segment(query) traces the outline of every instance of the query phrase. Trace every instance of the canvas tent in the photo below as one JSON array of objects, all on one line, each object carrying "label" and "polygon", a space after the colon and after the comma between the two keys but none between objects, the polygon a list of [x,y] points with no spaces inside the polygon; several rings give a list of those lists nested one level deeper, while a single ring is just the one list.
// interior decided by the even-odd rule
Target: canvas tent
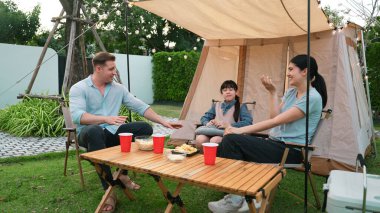
[{"label": "canvas tent", "polygon": [[[286,70],[289,59],[298,54],[305,54],[307,49],[307,39],[306,35],[307,23],[307,1],[299,0],[268,0],[264,1],[254,0],[206,0],[151,0],[147,1],[133,2],[138,6],[167,19],[195,33],[204,38],[205,42],[195,75],[187,96],[180,118],[188,120],[198,121],[205,111],[209,108],[211,99],[220,97],[218,88],[224,80],[231,79],[237,81],[240,89],[239,94],[243,101],[250,101],[255,100],[257,102],[254,113],[254,122],[261,121],[270,117],[267,108],[268,94],[260,83],[260,76],[264,74],[271,76],[278,89],[278,96],[281,97],[287,88]],[[364,154],[370,143],[373,129],[357,53],[357,39],[359,28],[352,24],[335,33],[331,30],[325,15],[318,5],[317,1],[311,0],[311,54],[318,62],[320,74],[325,78],[329,96],[326,108],[333,109],[333,116],[324,122],[315,137],[314,143],[318,148],[313,154],[312,161],[312,169],[314,173],[327,175],[331,169],[345,169],[350,170],[354,168],[356,157],[358,153]]]}]

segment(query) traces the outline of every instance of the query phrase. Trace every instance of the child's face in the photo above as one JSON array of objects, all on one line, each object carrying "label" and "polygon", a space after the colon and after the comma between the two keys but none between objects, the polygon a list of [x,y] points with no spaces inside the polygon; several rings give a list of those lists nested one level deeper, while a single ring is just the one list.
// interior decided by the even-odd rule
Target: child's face
[{"label": "child's face", "polygon": [[232,88],[225,88],[223,89],[222,90],[222,95],[225,101],[229,102],[234,100],[236,95],[236,90]]}]

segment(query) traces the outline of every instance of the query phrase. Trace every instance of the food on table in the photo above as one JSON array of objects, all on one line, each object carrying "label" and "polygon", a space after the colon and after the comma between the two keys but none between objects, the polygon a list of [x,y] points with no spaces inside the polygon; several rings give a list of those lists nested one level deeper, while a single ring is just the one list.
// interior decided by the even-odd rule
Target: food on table
[{"label": "food on table", "polygon": [[174,149],[174,151],[183,153],[190,154],[196,152],[197,150],[196,148],[187,144],[182,144],[184,145],[178,146]]},{"label": "food on table", "polygon": [[153,150],[153,141],[151,137],[137,137],[136,136],[135,141],[137,144],[140,150]]}]

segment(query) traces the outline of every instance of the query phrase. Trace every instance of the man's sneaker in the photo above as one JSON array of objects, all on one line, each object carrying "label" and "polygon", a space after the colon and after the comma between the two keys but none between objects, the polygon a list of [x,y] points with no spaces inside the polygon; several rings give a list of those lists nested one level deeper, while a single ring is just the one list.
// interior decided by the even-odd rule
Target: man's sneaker
[{"label": "man's sneaker", "polygon": [[[245,199],[244,200],[244,201],[241,207],[242,208],[239,208],[237,212],[240,213],[245,213],[249,212],[249,208],[247,203]],[[255,198],[254,200],[253,198],[254,205],[257,211],[261,206],[261,202],[256,202]]]},{"label": "man's sneaker", "polygon": [[235,195],[229,194],[225,196],[224,197],[224,198],[218,201],[210,202],[208,204],[208,209],[214,213],[227,213],[236,212],[242,205],[244,199],[240,199],[242,200],[239,202],[234,201],[231,197]]}]

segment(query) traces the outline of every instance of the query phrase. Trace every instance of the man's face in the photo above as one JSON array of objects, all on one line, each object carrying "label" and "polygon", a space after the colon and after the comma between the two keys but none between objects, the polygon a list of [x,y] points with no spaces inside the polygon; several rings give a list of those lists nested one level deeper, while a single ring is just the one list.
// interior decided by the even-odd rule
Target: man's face
[{"label": "man's face", "polygon": [[101,79],[106,83],[110,83],[112,82],[114,77],[116,74],[116,65],[114,61],[105,61],[107,62],[103,65],[98,65],[96,68]]}]

